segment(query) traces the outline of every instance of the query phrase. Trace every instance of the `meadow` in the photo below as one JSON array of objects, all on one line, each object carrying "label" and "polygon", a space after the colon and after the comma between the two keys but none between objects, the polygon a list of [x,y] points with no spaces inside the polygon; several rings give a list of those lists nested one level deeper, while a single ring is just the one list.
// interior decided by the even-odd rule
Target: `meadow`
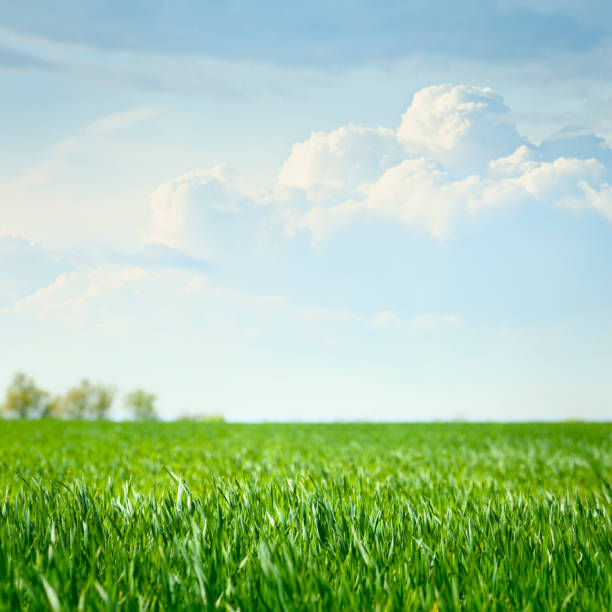
[{"label": "meadow", "polygon": [[612,424],[340,424],[334,425],[278,424],[242,425],[219,423],[130,423],[0,420],[0,609],[231,610],[480,610],[612,610]]}]

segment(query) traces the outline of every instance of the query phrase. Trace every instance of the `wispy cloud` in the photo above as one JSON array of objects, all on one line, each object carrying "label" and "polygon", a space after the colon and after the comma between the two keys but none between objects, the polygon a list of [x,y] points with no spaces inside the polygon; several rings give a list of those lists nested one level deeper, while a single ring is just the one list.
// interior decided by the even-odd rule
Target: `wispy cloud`
[{"label": "wispy cloud", "polygon": [[44,153],[42,159],[32,165],[5,186],[7,191],[26,188],[31,185],[43,183],[60,174],[67,172],[70,167],[72,159],[81,152],[94,150],[100,138],[128,128],[157,117],[161,113],[159,109],[148,107],[137,107],[114,113],[98,118],[86,125],[74,135],[63,139],[57,142]]},{"label": "wispy cloud", "polygon": [[95,120],[87,127],[87,131],[94,135],[113,133],[153,118],[159,115],[159,109],[147,107],[141,107],[126,110],[108,115]]},{"label": "wispy cloud", "polygon": [[35,55],[29,53],[15,48],[0,46],[0,69],[31,70],[37,70],[52,71],[58,69],[55,64]]}]

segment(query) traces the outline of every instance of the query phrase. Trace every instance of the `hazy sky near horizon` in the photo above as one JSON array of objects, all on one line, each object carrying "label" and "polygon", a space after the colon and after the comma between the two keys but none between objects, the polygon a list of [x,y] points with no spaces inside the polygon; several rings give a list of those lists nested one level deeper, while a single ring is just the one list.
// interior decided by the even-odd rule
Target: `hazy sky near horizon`
[{"label": "hazy sky near horizon", "polygon": [[239,2],[34,0],[6,4],[0,18],[0,385],[3,389],[17,370],[27,371],[43,386],[58,393],[83,377],[117,385],[122,392],[140,386],[157,393],[162,415],[221,414],[232,420],[612,419],[612,9],[608,2],[498,0],[455,2]]}]

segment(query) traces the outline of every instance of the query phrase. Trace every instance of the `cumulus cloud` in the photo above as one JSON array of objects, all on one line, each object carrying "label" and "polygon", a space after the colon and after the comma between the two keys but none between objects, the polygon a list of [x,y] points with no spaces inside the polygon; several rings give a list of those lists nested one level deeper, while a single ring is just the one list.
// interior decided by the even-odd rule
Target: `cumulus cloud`
[{"label": "cumulus cloud", "polygon": [[235,185],[233,171],[225,165],[218,165],[207,171],[191,172],[162,184],[150,197],[152,219],[144,234],[144,242],[161,244],[199,257],[212,258],[223,252],[242,249],[249,245],[253,245],[256,238],[254,226],[259,217],[257,207],[250,198],[240,192]]},{"label": "cumulus cloud", "polygon": [[503,98],[488,88],[459,85],[440,85],[424,88],[415,94],[411,104],[403,115],[396,135],[410,156],[425,156],[442,162],[446,168],[470,173],[494,157],[506,155],[517,149],[524,142],[512,124],[505,118],[510,109],[503,103]]},{"label": "cumulus cloud", "polygon": [[580,186],[584,192],[589,205],[603,214],[612,221],[612,186],[607,183],[602,184],[599,189],[595,189],[589,185],[586,181],[581,181]]},{"label": "cumulus cloud", "polygon": [[370,189],[365,203],[368,208],[378,214],[407,223],[421,223],[436,237],[443,237],[448,231],[448,225],[455,210],[471,192],[474,187],[475,179],[471,177],[458,181],[449,181],[446,173],[433,161],[421,158],[405,160],[400,164],[384,173]]},{"label": "cumulus cloud", "polygon": [[481,189],[474,194],[469,206],[471,212],[475,212],[484,207],[514,204],[521,204],[531,201],[579,209],[589,204],[583,185],[598,184],[603,175],[604,167],[595,159],[582,160],[562,157],[552,162],[534,162],[528,161],[517,164],[513,173],[506,164],[506,160],[496,160],[491,164],[495,169],[502,165],[512,176],[499,179],[491,178],[480,181]]},{"label": "cumulus cloud", "polygon": [[394,131],[380,127],[375,129],[349,125],[340,128],[328,134],[323,132],[312,133],[309,139],[294,145],[279,174],[278,181],[280,186],[297,187],[305,190],[310,200],[319,203],[329,202],[344,197],[349,197],[363,186],[374,181],[383,172],[403,159],[401,148]]},{"label": "cumulus cloud", "polygon": [[612,182],[612,150],[603,138],[595,135],[583,126],[569,125],[555,133],[541,143],[537,149],[543,161],[553,161],[561,157],[572,157],[580,159],[597,159],[606,169],[606,178],[607,182]]},{"label": "cumulus cloud", "polygon": [[610,176],[612,172],[612,151],[601,138],[586,133],[584,129],[569,128],[537,146],[521,136],[509,118],[509,110],[502,97],[488,88],[462,85],[437,85],[417,91],[396,130],[348,125],[331,132],[313,132],[307,140],[295,144],[279,173],[277,182],[263,195],[247,196],[238,190],[231,172],[223,165],[207,171],[189,173],[161,185],[151,196],[152,222],[146,232],[146,240],[185,250],[200,257],[214,258],[222,252],[253,252],[264,229],[269,242],[271,229],[291,236],[308,231],[314,241],[322,240],[356,222],[366,223],[374,217],[422,228],[439,240],[450,234],[455,219],[502,206],[534,204],[596,210],[610,218]]},{"label": "cumulus cloud", "polygon": [[602,139],[574,129],[566,131],[538,146],[522,138],[508,118],[508,108],[500,96],[486,87],[440,85],[426,88],[416,93],[396,132],[380,128],[371,131],[353,126],[339,129],[329,134],[318,133],[294,147],[279,176],[279,183],[301,189],[302,196],[286,215],[288,233],[308,229],[315,240],[323,239],[360,218],[365,219],[370,215],[424,228],[437,239],[449,235],[454,218],[494,207],[533,203],[575,208],[591,207],[607,215],[609,190],[605,181],[612,170],[612,152]]}]

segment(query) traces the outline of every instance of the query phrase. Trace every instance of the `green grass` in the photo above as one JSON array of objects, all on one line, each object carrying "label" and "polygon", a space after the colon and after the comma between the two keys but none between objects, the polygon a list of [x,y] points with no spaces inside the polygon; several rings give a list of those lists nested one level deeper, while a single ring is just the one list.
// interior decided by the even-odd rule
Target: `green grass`
[{"label": "green grass", "polygon": [[603,424],[513,425],[232,425],[216,423],[136,424],[0,421],[0,609],[76,609],[343,610],[458,609],[479,610],[612,609],[612,426]]}]

